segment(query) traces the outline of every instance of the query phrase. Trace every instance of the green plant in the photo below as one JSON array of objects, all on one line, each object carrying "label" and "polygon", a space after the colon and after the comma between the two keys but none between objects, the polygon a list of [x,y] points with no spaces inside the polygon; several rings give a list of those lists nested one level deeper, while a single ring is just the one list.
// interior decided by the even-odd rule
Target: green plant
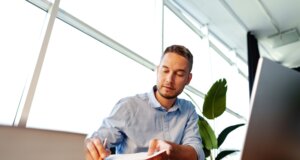
[{"label": "green plant", "polygon": [[[214,149],[219,149],[219,148],[225,140],[228,134],[237,128],[244,125],[243,123],[234,125],[227,127],[219,134],[217,139],[214,131],[205,118],[212,120],[218,117],[223,114],[226,109],[226,99],[227,87],[227,83],[226,79],[223,78],[216,81],[211,87],[205,96],[203,105],[202,110],[200,108],[195,102],[191,96],[186,93],[196,105],[199,109],[201,111],[202,111],[203,116],[199,115],[199,119],[198,123],[199,127],[199,133],[202,139],[203,148],[206,157],[211,157],[209,158],[213,159],[211,152]],[[219,160],[230,154],[231,154],[236,152],[240,150],[224,150],[220,152],[219,152],[215,159],[215,160]]]}]

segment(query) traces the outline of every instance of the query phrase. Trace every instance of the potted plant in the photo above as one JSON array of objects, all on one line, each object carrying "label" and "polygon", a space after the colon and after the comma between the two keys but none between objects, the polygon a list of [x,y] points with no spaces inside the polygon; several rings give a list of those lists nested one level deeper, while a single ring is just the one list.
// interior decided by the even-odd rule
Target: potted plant
[{"label": "potted plant", "polygon": [[[202,113],[202,117],[200,114],[198,123],[199,127],[199,133],[202,139],[203,148],[206,157],[210,157],[210,159],[214,159],[212,154],[211,151],[220,147],[226,138],[228,134],[237,128],[244,125],[243,123],[234,125],[227,127],[219,134],[217,139],[215,132],[214,131],[205,118],[212,120],[222,115],[226,109],[226,100],[227,86],[227,82],[225,78],[216,81],[211,87],[205,96],[203,106],[201,111],[200,107],[195,103],[191,96],[186,93],[196,105]],[[224,150],[220,152],[216,156],[215,160],[219,160],[230,154],[231,154],[240,150]]]}]

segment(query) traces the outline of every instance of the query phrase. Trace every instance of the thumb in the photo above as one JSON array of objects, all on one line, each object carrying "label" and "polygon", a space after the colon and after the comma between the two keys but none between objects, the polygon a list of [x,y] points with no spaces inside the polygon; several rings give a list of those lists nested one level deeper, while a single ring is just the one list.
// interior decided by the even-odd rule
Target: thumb
[{"label": "thumb", "polygon": [[152,139],[151,141],[150,139],[148,151],[148,155],[152,155],[156,150],[157,148],[158,140],[156,139]]}]

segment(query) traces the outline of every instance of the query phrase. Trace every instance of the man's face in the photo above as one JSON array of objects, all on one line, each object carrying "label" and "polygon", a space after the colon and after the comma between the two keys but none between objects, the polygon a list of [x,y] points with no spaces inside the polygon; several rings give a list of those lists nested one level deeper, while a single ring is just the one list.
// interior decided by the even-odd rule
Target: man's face
[{"label": "man's face", "polygon": [[157,69],[157,90],[160,96],[167,99],[171,99],[175,98],[182,92],[184,88],[190,81],[192,77],[192,75],[189,71],[189,65],[188,60],[187,60],[183,57],[175,53],[170,52],[166,54],[165,54],[159,65]]}]

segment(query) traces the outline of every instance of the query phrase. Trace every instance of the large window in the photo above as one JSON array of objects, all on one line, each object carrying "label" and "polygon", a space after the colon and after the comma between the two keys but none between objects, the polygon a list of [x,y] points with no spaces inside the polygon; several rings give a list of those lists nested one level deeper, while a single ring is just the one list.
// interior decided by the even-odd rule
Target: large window
[{"label": "large window", "polygon": [[[199,33],[201,29],[208,31],[209,26],[191,27],[198,22],[187,23],[191,18],[182,19],[187,15],[180,11],[180,7],[174,10],[167,5],[167,1],[155,0],[132,0],[124,1],[120,0],[100,1],[89,0],[85,1],[62,1],[60,1],[58,16],[55,20],[49,43],[35,90],[28,119],[27,127],[83,133],[89,133],[98,127],[119,99],[139,93],[148,92],[156,82],[155,64],[158,64],[163,49],[172,44],[181,44],[190,49],[194,56],[193,78],[188,88],[180,96],[187,99],[193,98],[195,104],[200,108],[197,112],[201,112],[204,95],[217,79],[226,78],[228,83],[227,104],[228,111],[211,124],[218,133],[227,126],[243,122],[249,114],[249,93],[247,76],[243,73],[247,72],[247,65],[220,43],[217,43],[217,39],[212,40],[209,33]],[[0,65],[0,125],[13,125],[17,112],[21,110],[23,106],[19,106],[20,101],[28,95],[22,91],[31,80],[30,74],[34,69],[41,44],[40,35],[43,27],[49,27],[45,21],[46,15],[51,6],[52,2],[36,0],[30,2],[19,0],[2,2],[6,4],[0,6],[0,16],[3,23],[1,30]],[[238,139],[230,144],[225,143],[223,147],[230,147],[233,143],[237,147],[241,147],[242,139]],[[241,129],[231,136],[244,134],[245,130]],[[132,55],[138,57],[137,59],[131,57]],[[177,16],[181,13],[183,17]]]},{"label": "large window", "polygon": [[161,14],[162,0],[105,0],[95,0],[73,1],[66,1],[62,0],[61,3],[60,8],[71,14],[105,34],[123,45],[153,62],[157,63],[161,50]]},{"label": "large window", "polygon": [[46,13],[38,8],[22,0],[15,0],[13,1],[4,1],[0,6],[0,20],[1,18],[0,41],[1,45],[0,50],[0,76],[1,74],[0,83],[0,124],[11,125],[13,124],[23,92],[26,82],[31,80],[29,75],[32,69],[36,59],[35,58],[38,53],[39,41],[41,31]]},{"label": "large window", "polygon": [[58,20],[55,24],[38,85],[37,88],[29,117],[28,127],[34,127],[68,131],[87,133],[95,127],[100,125],[103,118],[107,116],[116,102],[121,98],[150,90],[154,84],[155,80],[154,72],[148,69],[101,43],[93,39],[74,28]]}]

